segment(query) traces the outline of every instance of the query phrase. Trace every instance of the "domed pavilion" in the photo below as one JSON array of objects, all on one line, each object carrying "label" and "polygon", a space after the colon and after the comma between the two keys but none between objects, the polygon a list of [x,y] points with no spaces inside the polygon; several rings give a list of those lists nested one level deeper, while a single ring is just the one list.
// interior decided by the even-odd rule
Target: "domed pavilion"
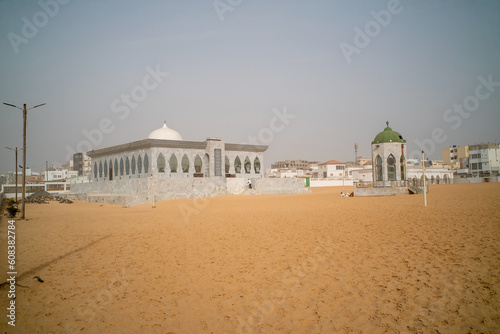
[{"label": "domed pavilion", "polygon": [[389,127],[389,122],[386,122],[387,126],[383,131],[377,134],[372,142],[372,150],[373,186],[376,187],[406,187],[406,141],[400,133]]}]

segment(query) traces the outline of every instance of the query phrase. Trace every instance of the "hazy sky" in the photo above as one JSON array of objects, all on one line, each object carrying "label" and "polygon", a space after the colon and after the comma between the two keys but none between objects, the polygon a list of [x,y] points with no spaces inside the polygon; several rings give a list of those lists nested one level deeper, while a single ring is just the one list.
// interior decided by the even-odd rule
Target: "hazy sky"
[{"label": "hazy sky", "polygon": [[[0,0],[0,102],[32,106],[43,103],[48,105],[28,111],[28,166],[38,172],[48,163],[64,163],[71,150],[106,147],[143,139],[166,120],[168,126],[180,132],[185,140],[202,141],[209,137],[220,137],[228,143],[243,143],[255,136],[256,142],[270,145],[265,157],[266,168],[272,161],[291,159],[353,161],[355,142],[359,145],[358,155],[369,158],[371,141],[385,126],[386,121],[407,140],[409,153],[425,149],[433,159],[440,159],[442,147],[500,140],[500,1],[415,1],[306,1],[302,0],[132,1],[54,1]],[[1,104],[0,109],[0,173],[14,169],[14,154],[3,146],[22,147],[22,111]],[[93,142],[84,135],[86,130]]]}]

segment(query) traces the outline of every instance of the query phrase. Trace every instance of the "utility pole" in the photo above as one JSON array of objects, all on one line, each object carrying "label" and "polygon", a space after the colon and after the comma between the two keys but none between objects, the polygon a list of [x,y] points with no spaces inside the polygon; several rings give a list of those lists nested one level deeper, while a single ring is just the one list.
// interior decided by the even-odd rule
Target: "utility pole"
[{"label": "utility pole", "polygon": [[13,107],[19,109],[23,111],[23,174],[22,197],[22,208],[21,219],[25,219],[25,205],[26,183],[26,147],[26,138],[27,112],[28,110],[36,108],[45,105],[45,103],[30,108],[26,108],[26,104],[23,105],[23,108],[10,104],[6,103],[4,103],[5,105]]},{"label": "utility pole", "polygon": [[14,149],[8,147],[4,147],[13,151],[15,151],[15,161],[16,165],[15,172],[15,183],[16,187],[15,192],[15,200],[17,203],[18,199],[18,149],[17,147]]}]

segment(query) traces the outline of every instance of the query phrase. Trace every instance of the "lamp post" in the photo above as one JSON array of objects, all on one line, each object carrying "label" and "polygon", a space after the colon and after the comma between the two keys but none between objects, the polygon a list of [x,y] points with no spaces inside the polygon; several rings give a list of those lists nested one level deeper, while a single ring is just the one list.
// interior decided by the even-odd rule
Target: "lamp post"
[{"label": "lamp post", "polygon": [[13,107],[19,109],[23,111],[23,174],[22,197],[22,208],[21,219],[25,219],[25,204],[26,182],[26,131],[27,115],[27,111],[41,106],[45,105],[45,103],[30,108],[26,108],[26,104],[23,105],[23,108],[10,104],[6,103],[4,103],[5,105]]},{"label": "lamp post", "polygon": [[423,180],[423,184],[424,202],[424,206],[427,207],[426,189],[426,183],[425,168],[424,151],[422,151],[422,162]]},{"label": "lamp post", "polygon": [[16,166],[15,173],[15,183],[16,187],[15,194],[15,200],[17,203],[18,199],[18,150],[17,146],[15,149],[8,147],[4,147],[10,150],[15,151],[15,162]]}]

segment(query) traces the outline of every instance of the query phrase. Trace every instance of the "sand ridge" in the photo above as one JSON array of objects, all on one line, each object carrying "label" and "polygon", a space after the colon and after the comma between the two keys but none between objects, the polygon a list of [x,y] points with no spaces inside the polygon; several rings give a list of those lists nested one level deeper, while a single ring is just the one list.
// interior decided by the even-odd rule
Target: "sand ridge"
[{"label": "sand ridge", "polygon": [[[150,204],[127,208],[108,204],[77,202],[70,204],[27,205],[27,221],[17,223],[17,258],[20,284],[31,287],[17,290],[17,325],[15,331],[2,320],[0,331],[24,333],[384,333],[449,333],[454,332],[491,333],[500,332],[500,258],[500,214],[498,207],[500,183],[431,185],[427,208],[423,208],[423,195],[382,197],[340,198],[342,187],[318,188],[307,194],[248,196],[227,196],[194,200],[176,200],[157,203],[154,210]],[[2,218],[0,229],[2,268],[6,266],[6,219]],[[6,289],[0,289],[0,304],[7,305]],[[40,284],[31,278],[37,274],[46,281]]]}]

